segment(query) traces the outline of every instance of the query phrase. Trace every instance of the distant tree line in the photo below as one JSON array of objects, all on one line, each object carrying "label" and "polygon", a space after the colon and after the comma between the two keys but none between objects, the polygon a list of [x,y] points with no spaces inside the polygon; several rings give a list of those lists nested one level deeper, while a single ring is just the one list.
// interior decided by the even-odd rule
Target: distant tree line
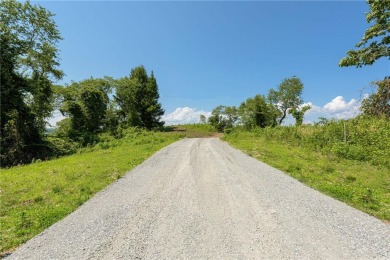
[{"label": "distant tree line", "polygon": [[131,126],[135,126],[150,129],[162,126],[161,116],[165,113],[158,101],[159,97],[157,81],[152,71],[149,76],[144,67],[140,66],[132,69],[129,76],[118,79],[108,78],[96,79],[92,78],[61,87],[52,83],[62,78],[64,74],[59,68],[58,48],[57,44],[62,38],[52,18],[53,14],[39,5],[33,5],[28,1],[22,2],[12,1],[0,1],[0,33],[1,90],[0,161],[2,167],[28,163],[35,159],[43,159],[55,156],[56,149],[55,144],[46,136],[47,120],[55,109],[59,109],[66,118],[58,123],[56,132],[58,137],[84,145],[96,141],[98,133],[109,131],[115,134],[118,128]]},{"label": "distant tree line", "polygon": [[248,99],[242,103],[238,108],[234,106],[219,106],[213,109],[211,116],[208,119],[208,123],[214,126],[217,130],[222,132],[226,129],[229,129],[236,125],[241,125],[248,129],[251,129],[257,127],[273,127],[282,124],[288,114],[290,114],[296,119],[296,125],[302,125],[305,112],[311,108],[309,105],[302,106],[303,102],[302,96],[303,84],[299,78],[294,76],[294,77],[284,79],[276,90],[272,89],[269,91],[268,96],[260,95],[260,94]]},{"label": "distant tree line", "polygon": [[[233,107],[219,106],[213,110],[208,122],[220,131],[231,128],[235,125],[242,125],[248,128],[259,127],[263,127],[281,125],[289,112],[296,120],[296,125],[302,125],[305,112],[309,110],[310,106],[302,106],[303,102],[301,96],[303,85],[299,78],[293,77],[284,80],[279,86],[277,90],[270,90],[267,97],[260,95],[248,99],[237,108]],[[340,67],[354,66],[359,67],[371,65],[380,58],[385,58],[390,60],[390,1],[366,0],[371,10],[366,15],[366,19],[370,26],[365,32],[361,41],[356,44],[357,49],[348,51],[347,56],[341,59],[339,63]],[[390,118],[390,76],[386,76],[383,80],[376,81],[371,83],[374,91],[369,97],[362,100],[361,111],[363,116],[367,116],[377,118]],[[206,122],[204,116],[200,122]],[[326,118],[320,118],[322,122]]]}]

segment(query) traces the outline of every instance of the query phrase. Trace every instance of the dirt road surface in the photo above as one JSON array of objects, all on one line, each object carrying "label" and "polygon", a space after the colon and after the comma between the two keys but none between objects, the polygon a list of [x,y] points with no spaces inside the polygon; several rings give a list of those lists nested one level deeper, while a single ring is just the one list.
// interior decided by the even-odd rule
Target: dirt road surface
[{"label": "dirt road surface", "polygon": [[166,147],[103,191],[99,193],[73,213],[28,242],[13,253],[8,259],[278,259],[390,259],[390,226],[370,216],[307,187],[289,176],[238,151],[218,139],[185,139]]}]

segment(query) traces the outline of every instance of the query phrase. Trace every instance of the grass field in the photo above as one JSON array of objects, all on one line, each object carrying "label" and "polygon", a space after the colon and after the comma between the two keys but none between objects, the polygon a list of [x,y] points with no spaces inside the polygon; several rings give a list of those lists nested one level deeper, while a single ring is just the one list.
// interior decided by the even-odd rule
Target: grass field
[{"label": "grass field", "polygon": [[[137,129],[128,129],[123,131],[123,138],[115,139],[108,135],[102,135],[98,144],[92,147],[80,148],[76,154],[58,159],[0,170],[0,256],[5,254],[72,212],[95,194],[139,164],[159,149],[184,137],[221,137],[211,125],[194,124],[165,127],[164,132],[150,132]],[[389,145],[389,139],[387,123],[375,130],[369,129],[377,125],[367,122],[367,126],[360,127],[360,132],[353,132],[351,122],[348,139],[355,151],[361,151],[364,146],[363,157],[358,152],[350,153],[351,149],[346,153],[334,145],[342,143],[343,135],[337,141],[331,140],[335,134],[328,136],[326,131],[313,136],[310,129],[283,128],[279,129],[264,129],[253,131],[234,130],[222,138],[233,146],[260,160],[285,172],[304,183],[354,207],[386,221],[390,221],[390,175],[386,145]],[[340,132],[339,126],[332,125],[333,132]],[[317,147],[323,147],[327,154]],[[368,134],[375,133],[374,137]]]},{"label": "grass field", "polygon": [[77,154],[49,161],[43,162],[1,170],[0,179],[0,252],[4,255],[7,251],[11,250],[34,236],[73,211],[98,192],[133,168],[141,163],[155,152],[167,145],[185,136],[179,133],[170,133],[150,132],[134,129],[130,129],[124,132],[124,139],[114,139],[107,136],[96,146],[79,149]]},{"label": "grass field", "polygon": [[243,151],[249,155],[283,171],[302,182],[318,190],[350,205],[367,213],[377,217],[387,222],[390,221],[390,172],[388,167],[378,164],[374,164],[370,161],[363,161],[346,159],[336,155],[327,154],[293,143],[283,142],[279,140],[274,140],[260,131],[256,132],[236,131],[228,135],[224,135],[223,139],[233,146]]},{"label": "grass field", "polygon": [[208,124],[184,124],[186,125],[182,125],[172,126],[173,131],[174,131],[185,134],[186,137],[190,138],[194,138],[215,137],[219,137],[221,136],[216,129],[212,126]]}]

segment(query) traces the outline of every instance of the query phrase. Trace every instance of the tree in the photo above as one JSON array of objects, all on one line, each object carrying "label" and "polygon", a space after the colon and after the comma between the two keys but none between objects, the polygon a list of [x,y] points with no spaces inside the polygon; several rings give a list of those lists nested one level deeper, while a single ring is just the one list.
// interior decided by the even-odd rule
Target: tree
[{"label": "tree", "polygon": [[293,116],[296,121],[296,126],[301,126],[303,123],[304,116],[305,112],[306,112],[311,109],[311,107],[310,105],[306,105],[304,106],[299,108],[295,107],[290,110],[289,113]]},{"label": "tree", "polygon": [[159,95],[157,82],[153,72],[148,76],[144,66],[139,66],[131,70],[130,77],[125,77],[117,81],[116,93],[115,98],[120,108],[119,114],[121,123],[132,126],[140,126],[149,129],[161,126],[165,123],[161,120],[161,116],[165,113],[158,101]]},{"label": "tree", "polygon": [[374,24],[368,29],[367,29],[361,41],[356,44],[357,50],[351,50],[347,52],[347,57],[342,58],[338,65],[342,67],[349,66],[361,67],[364,65],[370,65],[382,57],[390,57],[390,1],[386,0],[366,0],[370,7],[370,11],[366,15],[367,22]]},{"label": "tree", "polygon": [[240,106],[238,110],[241,122],[246,128],[250,129],[254,127],[258,127],[275,126],[276,124],[276,120],[278,112],[273,105],[268,103],[265,97],[261,95],[257,95],[253,98],[249,98],[244,102]]},{"label": "tree", "polygon": [[60,79],[63,75],[62,71],[58,69],[58,50],[56,45],[61,38],[60,34],[52,18],[53,14],[40,6],[32,5],[28,2],[20,3],[16,1],[0,1],[0,41],[1,83],[0,87],[1,97],[1,118],[0,137],[1,143],[0,154],[2,166],[28,162],[33,158],[39,157],[44,146],[43,134],[46,124],[45,119],[52,113],[52,81]]},{"label": "tree", "polygon": [[206,120],[207,122],[206,117],[206,116],[202,114],[200,115],[200,119],[199,119],[201,124],[206,124]]},{"label": "tree", "polygon": [[281,125],[283,121],[286,117],[288,110],[297,107],[303,103],[301,96],[303,88],[303,84],[299,78],[294,76],[294,77],[284,79],[282,83],[278,86],[278,90],[274,90],[272,89],[269,91],[268,98],[273,105],[281,112],[279,117],[278,124]]},{"label": "tree", "polygon": [[[364,65],[371,65],[377,60],[383,57],[388,57],[390,60],[390,1],[386,0],[381,1],[377,0],[366,0],[370,7],[370,11],[366,15],[367,22],[373,24],[370,28],[366,30],[362,40],[355,46],[360,49],[347,51],[348,56],[341,59],[339,63],[340,67],[351,66],[361,67]],[[377,91],[363,101],[361,109],[364,114],[372,116],[384,116],[388,118],[390,114],[390,90],[389,77],[387,77],[383,80],[372,83],[377,86]]]},{"label": "tree", "polygon": [[73,139],[82,138],[81,142],[89,142],[84,137],[95,134],[101,131],[106,117],[109,101],[108,94],[110,90],[110,81],[106,79],[95,79],[91,78],[77,83],[75,82],[63,89],[63,104],[60,110],[63,115],[69,117],[71,120],[71,126],[67,135]]},{"label": "tree", "polygon": [[361,109],[363,114],[371,116],[379,117],[383,116],[390,119],[390,76],[381,81],[374,82],[373,85],[377,87],[377,91],[362,101]]},{"label": "tree", "polygon": [[237,108],[233,106],[234,107],[223,106],[221,105],[212,110],[212,114],[208,119],[209,124],[210,124],[215,127],[218,131],[222,132],[226,128],[232,128],[238,119],[238,112]]}]

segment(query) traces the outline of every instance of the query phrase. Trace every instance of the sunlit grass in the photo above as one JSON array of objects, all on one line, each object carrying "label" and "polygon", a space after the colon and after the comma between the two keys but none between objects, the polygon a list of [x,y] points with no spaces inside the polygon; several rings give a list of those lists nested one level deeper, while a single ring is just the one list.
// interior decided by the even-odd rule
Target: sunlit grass
[{"label": "sunlit grass", "polygon": [[175,133],[168,133],[150,132],[138,130],[129,130],[122,139],[103,142],[93,147],[80,149],[77,154],[49,161],[43,162],[1,170],[0,179],[0,252],[5,252],[12,249],[31,238],[73,211],[98,192],[152,155],[155,152],[167,145],[180,139],[183,135]]},{"label": "sunlit grass", "polygon": [[309,148],[279,141],[275,141],[260,134],[252,132],[237,131],[229,135],[225,135],[224,138],[229,144],[243,151],[249,155],[285,172],[293,177],[310,186],[318,190],[367,213],[386,221],[390,221],[390,173],[387,167],[379,165],[374,165],[369,162],[345,159],[336,156],[322,153]]},{"label": "sunlit grass", "polygon": [[172,126],[175,130],[184,134],[189,138],[193,138],[214,137],[219,137],[221,136],[216,129],[212,126],[208,124],[187,124],[185,125]]}]

